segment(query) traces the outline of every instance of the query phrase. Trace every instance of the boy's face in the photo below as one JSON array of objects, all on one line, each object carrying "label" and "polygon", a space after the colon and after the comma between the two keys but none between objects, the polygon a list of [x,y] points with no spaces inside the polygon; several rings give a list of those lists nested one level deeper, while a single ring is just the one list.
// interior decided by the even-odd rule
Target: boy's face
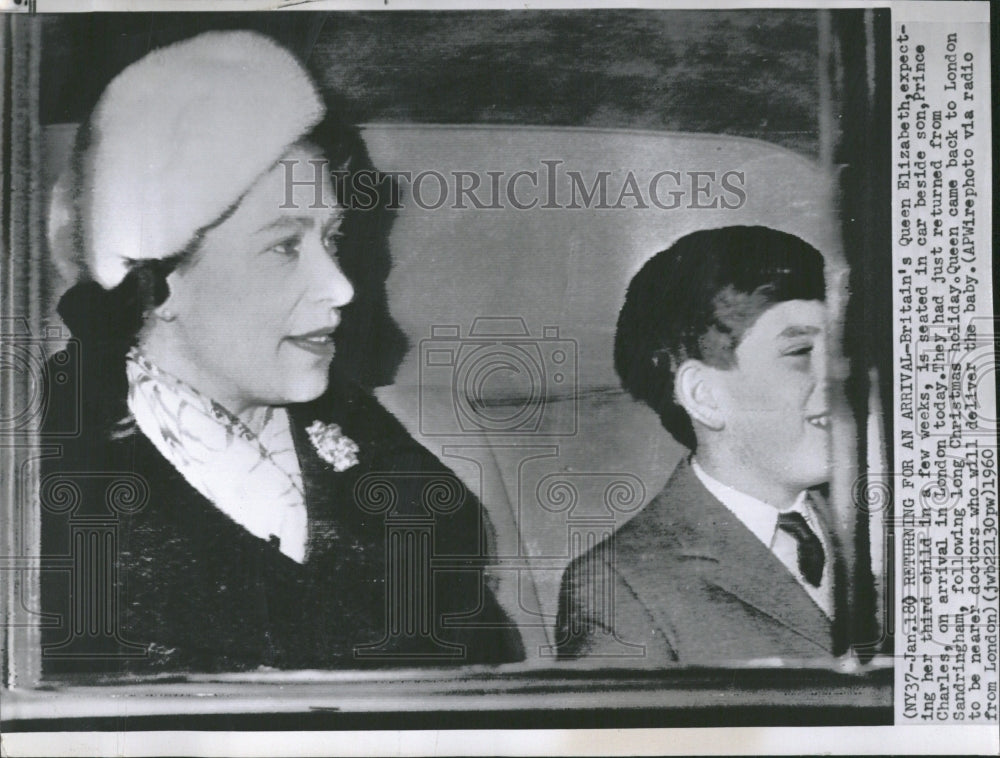
[{"label": "boy's face", "polygon": [[717,373],[720,406],[724,416],[724,433],[729,448],[737,454],[742,465],[759,477],[794,492],[828,481],[830,467],[829,412],[826,389],[826,309],[821,301],[794,300],[776,304],[761,314],[735,350],[735,367]]}]

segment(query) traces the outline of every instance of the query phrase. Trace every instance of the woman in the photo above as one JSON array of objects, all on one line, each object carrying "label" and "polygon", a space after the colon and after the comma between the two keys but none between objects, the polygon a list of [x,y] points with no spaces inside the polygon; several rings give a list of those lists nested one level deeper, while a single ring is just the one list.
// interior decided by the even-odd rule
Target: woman
[{"label": "woman", "polygon": [[60,312],[80,345],[53,359],[50,420],[80,414],[82,433],[48,461],[42,473],[43,557],[65,568],[43,571],[43,602],[51,622],[42,624],[44,672],[218,670],[499,662],[521,658],[520,640],[496,602],[482,567],[489,530],[481,504],[367,392],[332,370],[335,330],[356,294],[337,260],[346,216],[324,160],[344,151],[312,80],[291,54],[265,37],[247,32],[214,32],[153,52],[114,78],[78,135],[70,167],[54,189],[49,238],[64,270],[75,268],[80,281],[60,300]]}]

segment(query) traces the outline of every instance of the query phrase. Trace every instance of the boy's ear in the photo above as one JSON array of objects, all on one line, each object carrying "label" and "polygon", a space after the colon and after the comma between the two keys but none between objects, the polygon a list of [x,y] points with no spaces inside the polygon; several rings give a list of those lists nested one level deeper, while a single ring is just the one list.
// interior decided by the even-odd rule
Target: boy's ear
[{"label": "boy's ear", "polygon": [[693,421],[715,431],[721,430],[724,425],[724,415],[718,400],[718,392],[714,379],[717,370],[696,359],[688,359],[678,369],[675,379],[675,396],[677,401],[686,411]]}]

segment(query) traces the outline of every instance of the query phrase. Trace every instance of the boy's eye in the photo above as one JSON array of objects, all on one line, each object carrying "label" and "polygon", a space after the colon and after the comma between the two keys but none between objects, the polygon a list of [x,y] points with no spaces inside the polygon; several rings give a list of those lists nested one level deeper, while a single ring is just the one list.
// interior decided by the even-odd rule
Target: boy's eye
[{"label": "boy's eye", "polygon": [[803,345],[801,346],[793,347],[785,351],[783,355],[793,357],[808,356],[813,350],[813,345]]}]

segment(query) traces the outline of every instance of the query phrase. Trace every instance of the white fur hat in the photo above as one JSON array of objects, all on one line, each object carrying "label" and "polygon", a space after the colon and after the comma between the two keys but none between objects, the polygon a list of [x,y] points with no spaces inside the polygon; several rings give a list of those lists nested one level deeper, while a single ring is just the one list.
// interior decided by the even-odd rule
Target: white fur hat
[{"label": "white fur hat", "polygon": [[309,74],[290,52],[261,34],[241,31],[206,33],[152,52],[120,73],[104,91],[91,116],[87,133],[78,142],[72,164],[53,189],[49,217],[49,244],[62,274],[71,274],[82,263],[90,277],[109,290],[119,284],[127,274],[129,260],[166,258],[183,250],[198,230],[218,219],[299,139],[321,120],[325,109]]}]

